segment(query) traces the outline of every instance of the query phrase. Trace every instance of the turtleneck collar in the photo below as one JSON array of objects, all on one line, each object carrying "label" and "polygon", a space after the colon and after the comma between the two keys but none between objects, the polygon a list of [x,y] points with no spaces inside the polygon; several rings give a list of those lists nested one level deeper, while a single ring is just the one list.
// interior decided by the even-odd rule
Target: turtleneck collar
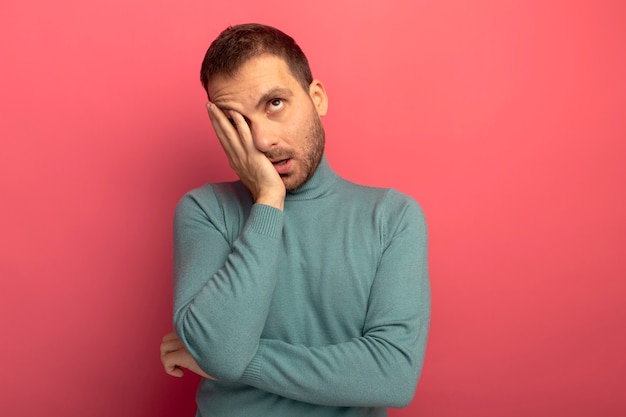
[{"label": "turtleneck collar", "polygon": [[325,154],[324,154],[321,161],[312,177],[303,185],[299,188],[293,191],[288,192],[286,196],[286,200],[305,200],[317,198],[322,196],[328,192],[339,178],[337,174],[332,170],[328,162]]}]

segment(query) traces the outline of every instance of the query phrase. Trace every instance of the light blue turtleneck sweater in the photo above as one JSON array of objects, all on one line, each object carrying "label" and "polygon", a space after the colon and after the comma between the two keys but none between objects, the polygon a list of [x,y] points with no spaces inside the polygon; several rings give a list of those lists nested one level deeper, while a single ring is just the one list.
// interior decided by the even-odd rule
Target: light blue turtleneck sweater
[{"label": "light blue turtleneck sweater", "polygon": [[411,401],[423,363],[430,313],[426,226],[422,210],[413,199],[394,190],[361,186],[342,179],[333,172],[324,157],[312,178],[298,190],[287,194],[283,211],[253,202],[247,189],[239,182],[209,184],[190,192],[180,201],[175,214],[174,237],[174,322],[177,333],[203,370],[219,381],[202,380],[197,394],[198,416],[222,417],[387,416],[386,407],[404,407]]}]

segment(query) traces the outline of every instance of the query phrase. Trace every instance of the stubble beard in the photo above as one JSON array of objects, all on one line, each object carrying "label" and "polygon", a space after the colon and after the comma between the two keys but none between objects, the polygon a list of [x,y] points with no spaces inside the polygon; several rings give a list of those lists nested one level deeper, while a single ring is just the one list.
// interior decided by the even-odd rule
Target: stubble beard
[{"label": "stubble beard", "polygon": [[325,144],[325,132],[322,124],[317,114],[314,111],[310,119],[310,123],[306,135],[306,140],[307,146],[304,151],[305,154],[302,160],[303,165],[302,170],[304,176],[296,181],[293,185],[286,186],[286,192],[295,191],[301,187],[313,176],[323,157]]}]

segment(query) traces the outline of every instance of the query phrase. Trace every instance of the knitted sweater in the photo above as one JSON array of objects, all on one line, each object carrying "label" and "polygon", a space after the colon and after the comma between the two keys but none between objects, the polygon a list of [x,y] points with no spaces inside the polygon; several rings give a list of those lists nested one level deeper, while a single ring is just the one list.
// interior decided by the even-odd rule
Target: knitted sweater
[{"label": "knitted sweater", "polygon": [[312,178],[298,190],[287,193],[283,211],[253,202],[250,193],[240,182],[209,184],[188,193],[177,206],[174,225],[174,323],[177,333],[202,369],[218,381],[203,379],[197,392],[198,416],[232,417],[357,416],[387,416],[386,407],[405,407],[412,399],[424,358],[430,314],[426,227],[423,212],[413,199],[394,190],[361,186],[344,180],[332,171],[325,156]]}]

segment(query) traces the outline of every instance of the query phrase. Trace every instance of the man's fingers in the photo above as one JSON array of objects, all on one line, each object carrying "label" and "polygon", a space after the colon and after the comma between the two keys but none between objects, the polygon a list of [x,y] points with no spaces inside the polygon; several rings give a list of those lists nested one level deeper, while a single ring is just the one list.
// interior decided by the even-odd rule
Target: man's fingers
[{"label": "man's fingers", "polygon": [[258,152],[258,150],[254,146],[252,139],[252,136],[248,122],[245,117],[241,114],[233,110],[229,110],[229,113],[235,125],[241,143],[244,149],[252,150]]},{"label": "man's fingers", "polygon": [[229,159],[236,155],[237,151],[241,148],[239,134],[223,111],[213,104],[210,101],[207,106],[209,116],[216,134]]},{"label": "man's fingers", "polygon": [[232,110],[222,110],[210,101],[207,105],[208,112],[215,131],[224,149],[230,157],[238,157],[246,160],[246,154],[259,152],[255,147],[252,138],[252,134],[247,119],[239,112]]},{"label": "man's fingers", "polygon": [[212,379],[216,379],[205,373],[205,372],[200,368],[195,360],[190,354],[180,339],[176,335],[175,333],[169,333],[163,337],[163,341],[160,347],[160,358],[165,371],[168,374],[175,377],[181,377],[185,374],[185,370],[188,370],[205,378]]},{"label": "man's fingers", "polygon": [[186,358],[186,348],[174,331],[165,335],[160,346],[160,351],[161,359],[165,372],[170,375],[176,377],[181,377],[184,375],[184,371],[181,366]]},{"label": "man's fingers", "polygon": [[174,332],[170,332],[163,337],[162,341],[164,342],[172,340],[178,339],[178,337],[176,333]]},{"label": "man's fingers", "polygon": [[160,346],[160,350],[161,356],[162,357],[167,354],[184,348],[184,344],[177,337],[176,339],[172,339],[165,341],[162,342]]},{"label": "man's fingers", "polygon": [[181,377],[184,375],[184,371],[179,365],[180,354],[178,350],[175,352],[171,352],[164,355],[161,358],[164,369],[167,374],[176,377]]}]

